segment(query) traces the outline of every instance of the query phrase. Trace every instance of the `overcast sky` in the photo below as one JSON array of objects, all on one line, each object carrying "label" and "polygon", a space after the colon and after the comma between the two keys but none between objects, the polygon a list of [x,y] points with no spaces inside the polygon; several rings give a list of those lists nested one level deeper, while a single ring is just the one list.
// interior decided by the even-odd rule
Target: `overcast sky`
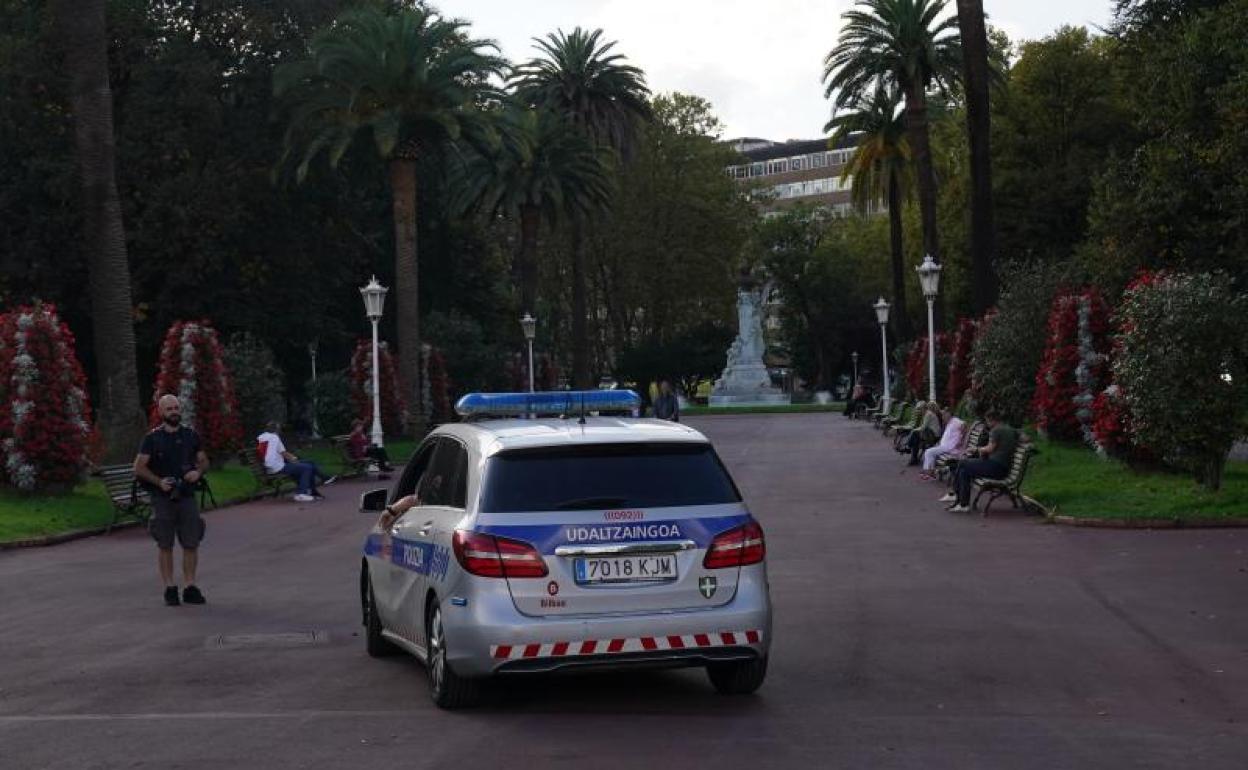
[{"label": "overcast sky", "polygon": [[[432,0],[443,13],[471,21],[474,36],[494,39],[507,57],[516,62],[533,56],[532,39],[560,28],[569,31],[576,26],[604,29],[605,38],[618,40],[617,50],[646,72],[650,88],[657,92],[681,91],[708,98],[725,126],[724,137],[754,136],[777,140],[818,137],[830,111],[820,82],[823,57],[835,43],[843,14],[853,0]],[[1107,25],[1112,0],[984,0],[990,23],[1004,30],[1013,41],[1042,38],[1062,25]]]}]

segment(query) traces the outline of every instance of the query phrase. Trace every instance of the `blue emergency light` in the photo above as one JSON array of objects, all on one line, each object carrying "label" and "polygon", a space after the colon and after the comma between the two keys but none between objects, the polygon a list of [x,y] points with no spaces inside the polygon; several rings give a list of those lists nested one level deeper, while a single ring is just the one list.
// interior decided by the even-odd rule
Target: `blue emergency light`
[{"label": "blue emergency light", "polygon": [[470,393],[460,398],[455,406],[456,414],[468,419],[472,418],[550,415],[584,416],[590,412],[626,412],[634,415],[640,411],[641,400],[637,393],[630,390],[590,390],[586,391],[554,391],[527,393]]}]

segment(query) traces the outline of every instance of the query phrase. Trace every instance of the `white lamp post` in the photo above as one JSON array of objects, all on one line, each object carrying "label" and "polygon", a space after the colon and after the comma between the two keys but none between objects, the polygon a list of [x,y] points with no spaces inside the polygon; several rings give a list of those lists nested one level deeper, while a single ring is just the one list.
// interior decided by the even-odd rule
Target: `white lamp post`
[{"label": "white lamp post", "polygon": [[371,443],[379,447],[384,446],[382,425],[380,415],[378,325],[382,316],[387,288],[380,285],[374,275],[368,284],[360,289],[365,304],[366,314],[372,325],[372,405],[373,418],[371,432]]},{"label": "white lamp post", "polygon": [[883,409],[885,413],[891,411],[891,394],[889,382],[888,352],[886,328],[888,323],[890,306],[881,296],[873,306],[881,329],[882,351],[883,395]]},{"label": "white lamp post", "polygon": [[316,388],[317,384],[317,367],[318,345],[316,341],[308,343],[307,347],[311,360],[311,380],[313,393],[312,404],[313,409],[312,414],[312,437],[315,439],[320,439],[318,419],[318,401]]},{"label": "white lamp post", "polygon": [[851,358],[853,366],[853,381],[851,384],[851,389],[858,384],[858,361],[859,355],[857,351],[851,352]]},{"label": "white lamp post", "polygon": [[523,334],[527,342],[528,356],[528,369],[529,391],[530,393],[534,392],[533,343],[534,343],[536,324],[536,320],[527,311],[520,320]]},{"label": "white lamp post", "polygon": [[922,290],[927,303],[928,312],[929,364],[929,402],[934,402],[936,398],[935,365],[934,313],[933,306],[938,293],[941,265],[935,263],[929,253],[921,265],[915,269],[919,276]]}]

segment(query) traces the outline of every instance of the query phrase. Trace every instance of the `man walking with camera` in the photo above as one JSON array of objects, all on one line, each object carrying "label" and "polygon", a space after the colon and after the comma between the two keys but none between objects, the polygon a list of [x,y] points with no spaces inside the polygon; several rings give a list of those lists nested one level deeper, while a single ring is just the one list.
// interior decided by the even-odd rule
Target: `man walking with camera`
[{"label": "man walking with camera", "polygon": [[[165,587],[164,598],[167,605],[176,606],[183,602],[190,604],[205,604],[205,598],[195,583],[199,545],[204,533],[204,524],[196,505],[194,489],[207,467],[208,461],[195,430],[181,426],[181,404],[176,396],[166,394],[159,399],[158,409],[163,422],[144,437],[134,464],[135,476],[150,493],[153,514],[149,524],[149,531],[157,543],[159,571]],[[185,587],[179,600],[179,591],[173,577],[173,544],[175,537],[183,549],[182,569]]]}]

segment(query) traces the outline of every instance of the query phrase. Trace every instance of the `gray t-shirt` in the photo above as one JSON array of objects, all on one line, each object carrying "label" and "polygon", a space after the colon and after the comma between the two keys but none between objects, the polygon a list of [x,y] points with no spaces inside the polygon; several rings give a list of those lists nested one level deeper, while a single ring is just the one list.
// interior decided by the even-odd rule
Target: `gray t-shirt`
[{"label": "gray t-shirt", "polygon": [[995,444],[995,449],[987,458],[1009,468],[1018,441],[1018,430],[1004,424],[1000,424],[990,431],[990,443]]}]

